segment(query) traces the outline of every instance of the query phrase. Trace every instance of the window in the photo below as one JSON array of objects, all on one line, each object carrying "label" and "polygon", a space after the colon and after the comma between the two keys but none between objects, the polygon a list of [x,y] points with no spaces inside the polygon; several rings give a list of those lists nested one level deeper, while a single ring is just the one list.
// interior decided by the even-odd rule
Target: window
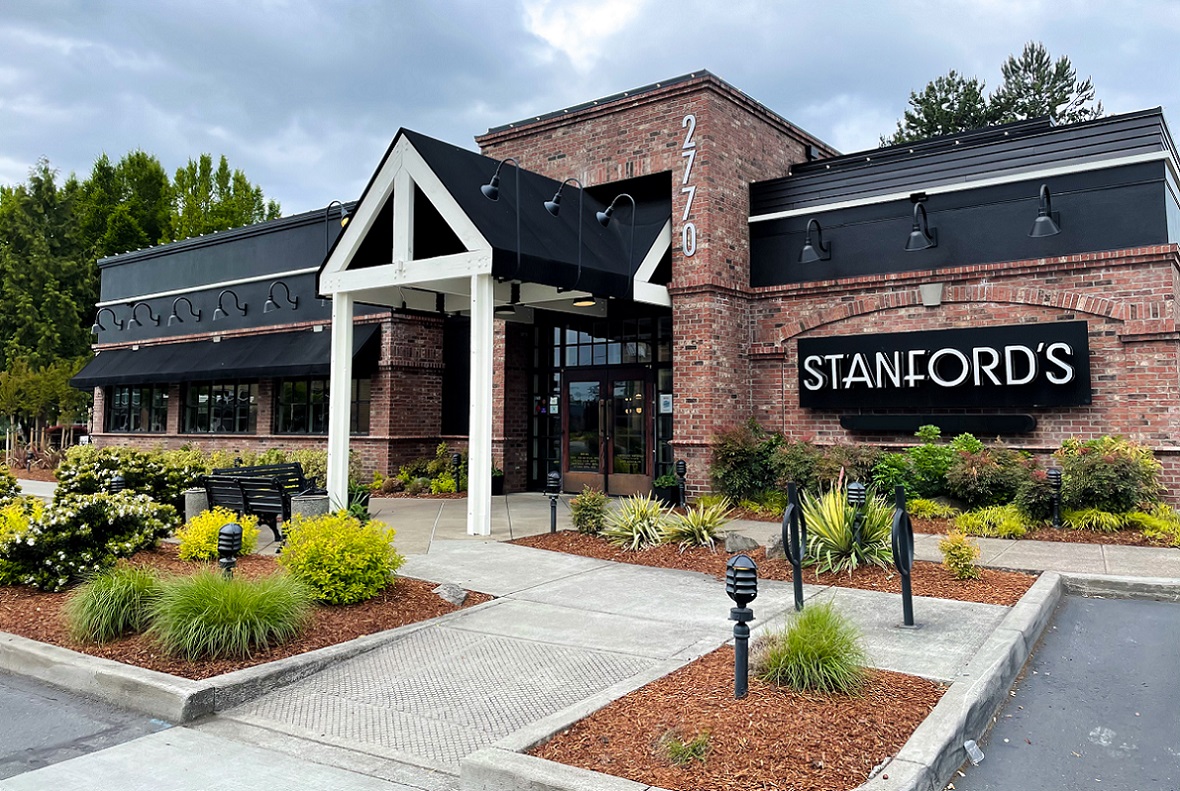
[{"label": "window", "polygon": [[258,389],[257,383],[222,382],[218,383],[193,383],[186,387],[182,425],[182,433],[256,433]]},{"label": "window", "polygon": [[160,386],[114,386],[107,389],[106,398],[106,431],[111,432],[144,433],[162,433],[166,431],[167,421],[167,388]]},{"label": "window", "polygon": [[[276,387],[276,396],[274,430],[278,434],[326,434],[328,429],[329,383],[328,379],[301,379],[297,380],[280,380]],[[351,389],[350,433],[367,434],[369,430],[371,381],[367,379],[353,379]]]}]

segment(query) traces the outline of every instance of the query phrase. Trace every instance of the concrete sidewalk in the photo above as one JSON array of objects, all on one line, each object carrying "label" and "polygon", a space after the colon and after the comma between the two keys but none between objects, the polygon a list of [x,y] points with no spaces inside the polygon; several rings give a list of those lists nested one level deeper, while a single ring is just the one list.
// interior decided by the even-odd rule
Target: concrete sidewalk
[{"label": "concrete sidewalk", "polygon": [[[371,511],[398,530],[396,545],[408,558],[401,574],[495,594],[498,599],[412,630],[379,647],[204,720],[0,782],[2,791],[44,789],[270,789],[275,788],[458,789],[460,761],[478,751],[548,728],[557,728],[725,643],[733,634],[723,584],[707,575],[608,562],[505,544],[505,540],[550,530],[550,502],[543,494],[519,494],[495,499],[492,537],[466,536],[466,500],[374,499]],[[902,615],[897,595],[805,585],[808,600],[832,599],[861,626],[872,665],[946,681],[954,680],[989,646],[1010,608],[923,598],[914,600],[919,630],[898,628]],[[984,562],[1006,566],[1180,577],[1180,551],[1039,542],[984,541]],[[793,609],[790,584],[762,580],[754,606],[757,630],[779,625]],[[779,532],[776,524],[736,521],[734,530],[765,542]],[[935,536],[919,536],[917,556],[938,560]],[[567,497],[558,508],[557,529],[571,528]]]}]

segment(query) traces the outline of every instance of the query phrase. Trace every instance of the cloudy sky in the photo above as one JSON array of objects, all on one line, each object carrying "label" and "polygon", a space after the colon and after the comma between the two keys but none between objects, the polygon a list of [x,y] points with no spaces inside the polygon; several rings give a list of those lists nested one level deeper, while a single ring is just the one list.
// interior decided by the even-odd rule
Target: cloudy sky
[{"label": "cloudy sky", "polygon": [[357,197],[398,128],[404,126],[474,150],[473,136],[491,127],[705,68],[844,152],[870,148],[893,129],[911,91],[953,68],[997,86],[1000,63],[1030,40],[1042,41],[1053,56],[1068,55],[1080,76],[1091,76],[1108,113],[1160,106],[1180,112],[1180,4],[1171,0],[1055,0],[926,0],[888,1],[792,0],[419,0],[203,0],[184,3],[165,0],[0,0],[0,184],[20,183],[40,156],[64,173],[86,174],[103,151],[115,159],[136,147],[156,155],[170,172],[198,153],[224,154],[290,214]]}]

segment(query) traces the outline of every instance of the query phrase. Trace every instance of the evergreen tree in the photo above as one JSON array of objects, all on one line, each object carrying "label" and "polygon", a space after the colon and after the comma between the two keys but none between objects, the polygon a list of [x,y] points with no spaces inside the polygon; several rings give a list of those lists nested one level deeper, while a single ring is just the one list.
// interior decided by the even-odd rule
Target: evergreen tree
[{"label": "evergreen tree", "polygon": [[260,187],[251,184],[242,170],[230,170],[226,157],[221,156],[217,170],[213,170],[211,154],[202,154],[198,160],[189,160],[187,165],[177,170],[173,182],[172,230],[177,240],[220,230],[248,225],[278,217],[281,213],[279,204],[272,200],[267,202]]}]

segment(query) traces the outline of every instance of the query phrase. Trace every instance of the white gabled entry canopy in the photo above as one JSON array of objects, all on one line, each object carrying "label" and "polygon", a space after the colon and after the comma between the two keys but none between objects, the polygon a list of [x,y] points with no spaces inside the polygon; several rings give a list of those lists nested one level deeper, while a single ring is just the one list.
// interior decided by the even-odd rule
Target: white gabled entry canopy
[{"label": "white gabled entry canopy", "polygon": [[[671,306],[667,288],[650,282],[671,245],[671,200],[620,204],[610,225],[604,228],[594,218],[606,205],[572,183],[562,188],[563,205],[557,217],[543,207],[562,184],[506,162],[500,169],[499,199],[492,201],[479,190],[497,171],[498,161],[406,130],[400,130],[320,269],[319,293],[333,298],[333,308],[328,457],[328,490],[334,508],[346,506],[354,303],[361,302],[423,312],[469,313],[471,330],[468,534],[489,535],[491,526],[493,319],[496,304],[516,304],[513,321],[531,321],[534,308],[606,316],[608,298]],[[572,303],[588,296],[597,298],[593,307],[576,307]]]}]

